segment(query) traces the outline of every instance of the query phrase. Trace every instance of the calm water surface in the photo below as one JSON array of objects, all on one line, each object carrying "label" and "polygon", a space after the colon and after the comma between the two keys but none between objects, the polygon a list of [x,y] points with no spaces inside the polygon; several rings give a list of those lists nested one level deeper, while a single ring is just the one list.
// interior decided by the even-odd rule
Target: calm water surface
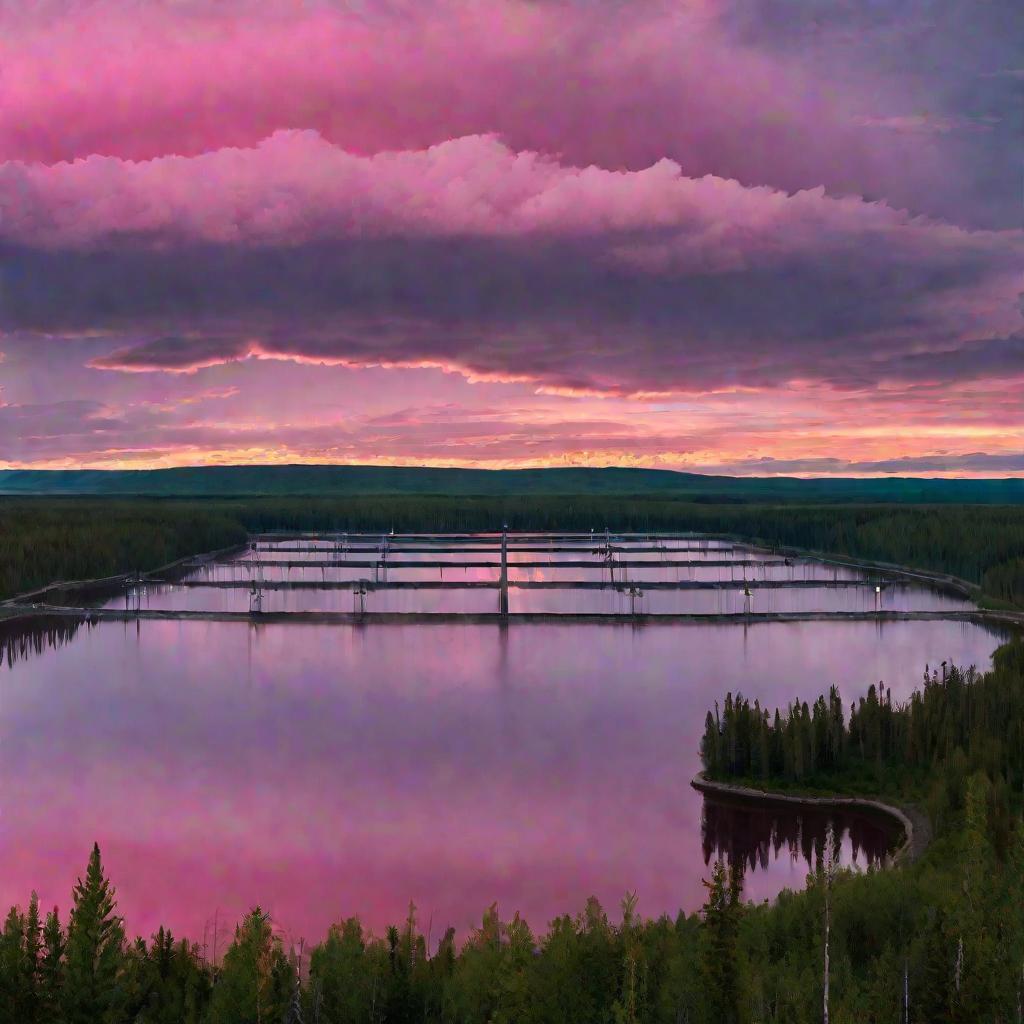
[{"label": "calm water surface", "polygon": [[[822,822],[708,810],[690,786],[706,709],[727,690],[741,690],[770,704],[814,696],[836,682],[848,702],[882,679],[902,698],[919,680],[926,662],[987,665],[1000,636],[978,625],[949,622],[831,622],[655,626],[558,624],[330,626],[150,621],[64,628],[58,646],[14,647],[0,669],[0,903],[23,902],[35,887],[44,905],[66,904],[93,840],[101,842],[130,930],[147,933],[161,922],[201,939],[207,920],[232,921],[258,901],[291,933],[317,939],[338,916],[359,913],[375,930],[403,917],[410,898],[438,936],[449,922],[463,932],[496,899],[504,914],[520,909],[538,930],[556,914],[580,909],[592,893],[613,909],[625,891],[636,889],[646,915],[700,907],[706,859],[721,850],[748,863],[748,895],[758,899],[803,881]],[[877,858],[891,839],[875,822],[841,821],[845,860]]]},{"label": "calm water surface", "polygon": [[[639,581],[688,581],[717,582],[750,580],[791,581],[815,580],[825,582],[867,579],[867,575],[859,570],[832,566],[817,562],[800,562],[788,565],[782,562],[762,563],[752,567],[703,565],[673,566],[652,562],[648,565],[628,568],[628,579]],[[263,563],[262,576],[267,581],[318,582],[351,582],[374,576],[372,567],[354,567],[305,565],[283,566]],[[500,571],[499,566],[446,566],[388,568],[389,581],[437,582],[442,581],[481,581],[497,583]],[[510,562],[509,581],[568,581],[609,582],[609,569],[601,565],[568,567],[555,564],[523,568]],[[249,561],[237,560],[209,563],[189,574],[188,578],[198,581],[250,581],[255,572]],[[615,578],[620,579],[621,571],[616,567]]]},{"label": "calm water surface", "polygon": [[[795,589],[754,588],[748,600],[741,588],[705,590],[643,590],[640,597],[632,599],[626,589],[509,589],[509,611],[569,614],[613,614],[628,616],[634,612],[648,614],[743,614],[749,601],[750,612],[870,612],[879,608],[889,611],[959,611],[975,607],[964,599],[916,585],[890,585],[879,598],[868,587],[831,587],[825,585]],[[495,613],[498,609],[498,592],[493,589],[442,589],[428,587],[417,589],[376,589],[364,596],[367,612],[449,614]],[[250,598],[248,588],[189,587],[149,585],[140,591],[139,606],[145,610],[176,611],[248,612]],[[266,590],[261,604],[263,612],[353,612],[359,610],[359,598],[349,589]],[[125,597],[121,596],[105,601],[106,608],[127,608]]]}]

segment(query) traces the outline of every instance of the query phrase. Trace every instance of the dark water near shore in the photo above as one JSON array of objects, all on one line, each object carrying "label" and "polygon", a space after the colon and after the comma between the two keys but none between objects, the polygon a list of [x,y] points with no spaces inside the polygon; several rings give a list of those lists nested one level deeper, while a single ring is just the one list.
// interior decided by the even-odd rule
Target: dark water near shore
[{"label": "dark water near shore", "polygon": [[[161,922],[199,939],[214,914],[229,923],[258,901],[292,934],[316,938],[339,916],[358,913],[376,930],[403,917],[410,898],[438,936],[449,922],[463,932],[495,899],[504,914],[520,909],[539,930],[554,915],[580,909],[592,893],[613,909],[626,891],[637,890],[645,915],[700,907],[707,859],[722,851],[747,863],[748,895],[758,899],[803,882],[824,824],[818,817],[707,808],[690,786],[706,709],[728,690],[741,690],[770,704],[810,698],[836,682],[848,703],[881,679],[902,699],[919,681],[926,662],[986,666],[1002,636],[979,625],[953,622],[831,622],[656,626],[574,624],[329,626],[147,621],[74,627],[65,622],[4,643],[0,668],[0,903],[24,902],[35,887],[43,904],[65,906],[94,839],[101,843],[131,932],[148,932]],[[894,837],[875,821],[839,819],[845,861],[863,865],[882,855]]]},{"label": "dark water near shore", "polygon": [[701,824],[704,863],[720,858],[742,870],[744,875],[746,898],[756,900],[771,898],[783,887],[797,888],[803,885],[807,873],[820,865],[828,843],[828,828],[832,827],[832,845],[844,865],[864,868],[882,863],[902,843],[903,835],[897,822],[886,815],[869,811],[787,807],[740,800],[705,797]]}]

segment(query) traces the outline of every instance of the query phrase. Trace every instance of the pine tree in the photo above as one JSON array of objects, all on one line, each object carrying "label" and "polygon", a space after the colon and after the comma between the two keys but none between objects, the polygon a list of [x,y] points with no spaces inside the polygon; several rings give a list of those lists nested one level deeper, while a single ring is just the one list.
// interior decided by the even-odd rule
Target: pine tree
[{"label": "pine tree", "polygon": [[43,1021],[41,1000],[40,979],[41,929],[39,914],[39,903],[37,894],[33,891],[30,898],[29,907],[24,921],[20,984],[22,995],[19,1020],[23,1024],[36,1024]]},{"label": "pine tree", "polygon": [[6,1019],[13,1022],[18,1020],[24,998],[23,985],[24,968],[23,963],[23,954],[25,919],[18,907],[11,907],[0,933],[0,1019]]},{"label": "pine tree", "polygon": [[721,859],[714,864],[711,882],[703,882],[709,893],[703,909],[704,926],[701,966],[704,979],[709,1012],[708,1019],[720,1024],[735,1024],[739,1019],[739,996],[737,950],[742,877],[735,867],[726,868]]},{"label": "pine tree", "polygon": [[47,915],[42,933],[42,949],[39,968],[41,1008],[41,1018],[49,1024],[60,1024],[63,1020],[64,960],[66,939],[59,920],[58,910],[55,906]]},{"label": "pine tree", "polygon": [[294,987],[294,970],[283,953],[280,942],[273,934],[269,917],[257,906],[236,929],[234,938],[224,958],[223,966],[213,993],[210,1017],[212,1024],[279,1024],[291,1004]]},{"label": "pine tree", "polygon": [[714,777],[720,773],[722,769],[720,750],[720,738],[714,715],[709,711],[706,716],[704,735],[701,744],[701,756],[704,769],[710,776]]},{"label": "pine tree", "polygon": [[116,904],[114,892],[104,874],[98,845],[94,845],[84,881],[80,878],[74,889],[72,910],[68,928],[63,999],[64,1012],[67,1024],[103,1024],[116,1018],[121,997],[118,974],[121,965],[124,936],[121,919],[115,914]]}]

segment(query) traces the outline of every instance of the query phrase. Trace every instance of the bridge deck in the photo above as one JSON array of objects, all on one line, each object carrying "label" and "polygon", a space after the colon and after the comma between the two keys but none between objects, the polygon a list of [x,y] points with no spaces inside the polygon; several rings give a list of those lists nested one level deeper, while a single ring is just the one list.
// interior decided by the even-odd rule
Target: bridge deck
[{"label": "bridge deck", "polygon": [[[389,542],[388,549],[390,555],[417,554],[453,554],[458,553],[475,554],[500,553],[500,546],[492,543],[458,546],[416,546]],[[259,553],[269,555],[296,553],[337,553],[340,547],[341,553],[378,553],[383,549],[380,542],[370,545],[360,544],[305,546],[297,545],[265,547],[258,547]],[[667,548],[659,545],[627,546],[611,544],[611,551],[618,553],[652,553],[673,554],[677,553],[750,551],[755,549],[741,545],[719,546],[712,548],[693,546]],[[590,554],[596,557],[601,556],[608,548],[604,544],[591,548],[587,545],[519,545],[509,543],[508,552],[531,553],[563,553]]]},{"label": "bridge deck", "polygon": [[125,621],[148,620],[193,621],[227,621],[284,624],[363,624],[468,623],[494,624],[513,623],[681,624],[848,621],[885,623],[912,621],[956,621],[1018,626],[1024,624],[1024,613],[994,612],[979,610],[912,612],[890,611],[864,612],[787,612],[642,614],[513,612],[506,616],[496,613],[355,612],[290,612],[274,613],[93,609],[73,607],[8,606],[13,615],[71,617],[86,621]]},{"label": "bridge deck", "polygon": [[[891,579],[853,580],[804,580],[782,581],[765,580],[679,581],[660,581],[630,580],[629,584],[648,590],[714,590],[815,588],[861,588],[877,586],[888,587],[898,582]],[[326,581],[306,580],[264,580],[259,584],[262,590],[351,590],[363,583],[372,589],[444,590],[471,589],[500,589],[499,580],[489,581],[466,580],[462,581],[391,581],[376,583],[371,580]],[[604,581],[568,580],[510,580],[507,585],[509,589],[567,589],[604,590],[620,588],[623,584]],[[146,585],[151,584],[193,588],[232,589],[248,589],[253,585],[250,579],[222,580],[204,580],[198,579],[170,580],[147,579]]]},{"label": "bridge deck", "polygon": [[[657,560],[616,559],[612,564],[616,568],[651,568],[671,566],[688,567],[744,567],[785,564],[781,558],[773,560],[755,559],[717,560],[712,559],[694,560],[664,558]],[[309,568],[372,568],[381,563],[382,559],[378,558],[372,560],[336,558],[299,560],[279,559],[240,559],[229,564],[254,568],[260,565],[264,567]],[[389,557],[383,560],[389,569],[410,568],[501,568],[501,561],[488,560],[458,561],[430,560],[407,560]],[[609,564],[598,558],[592,558],[585,560],[527,560],[508,563],[509,569],[532,568],[600,568]]]}]

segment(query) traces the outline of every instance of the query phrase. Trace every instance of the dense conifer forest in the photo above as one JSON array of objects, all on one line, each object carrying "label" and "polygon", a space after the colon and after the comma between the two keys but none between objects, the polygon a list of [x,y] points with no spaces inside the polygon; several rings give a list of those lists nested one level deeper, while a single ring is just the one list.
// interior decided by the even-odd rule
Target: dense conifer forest
[{"label": "dense conifer forest", "polygon": [[246,529],[238,519],[220,507],[138,501],[0,501],[0,599],[60,580],[73,581],[153,569],[189,555],[218,549],[245,542]]},{"label": "dense conifer forest", "polygon": [[708,712],[701,747],[702,762],[709,778],[802,789],[890,794],[923,803],[939,826],[964,809],[969,778],[979,772],[986,779],[988,833],[1000,851],[1005,851],[1024,790],[1024,643],[1003,645],[995,654],[992,671],[983,674],[944,664],[926,672],[922,684],[905,703],[895,702],[884,684],[873,685],[847,708],[835,686],[811,704],[797,700],[773,711],[739,694],[726,694],[721,705]]},{"label": "dense conifer forest", "polygon": [[186,500],[66,498],[56,499],[0,498],[0,599],[59,579],[74,580],[154,568],[186,555],[242,543],[247,531],[302,529],[433,531],[493,530],[508,522],[510,529],[687,530],[734,534],[751,540],[903,565],[955,575],[980,586],[988,599],[1024,605],[1024,506],[790,505],[716,505],[661,497],[567,496],[462,497],[419,495],[364,495],[345,498],[275,498]]}]

